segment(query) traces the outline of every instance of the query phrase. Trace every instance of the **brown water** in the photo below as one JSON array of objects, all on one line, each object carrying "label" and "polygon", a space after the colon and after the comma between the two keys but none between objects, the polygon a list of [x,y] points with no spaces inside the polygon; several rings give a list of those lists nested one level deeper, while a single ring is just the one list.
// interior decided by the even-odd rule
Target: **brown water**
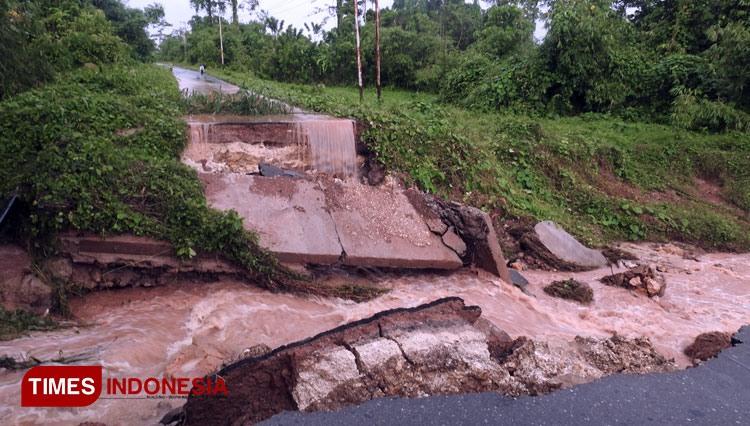
[{"label": "brown water", "polygon": [[312,165],[316,170],[336,175],[343,178],[354,176],[356,172],[356,154],[353,122],[349,120],[320,120],[312,121],[308,120],[296,122],[297,138],[297,144],[309,146],[312,159]]},{"label": "brown water", "polygon": [[[372,302],[357,304],[346,301],[273,294],[235,282],[208,284],[181,282],[166,288],[124,290],[90,295],[84,303],[77,301],[73,307],[75,314],[90,326],[50,333],[36,333],[31,337],[0,343],[0,354],[33,356],[42,359],[56,358],[61,350],[68,355],[84,352],[90,357],[83,365],[103,365],[106,377],[198,377],[216,369],[224,359],[245,348],[261,343],[274,347],[295,341],[386,309],[419,305],[445,296],[457,296],[482,307],[484,316],[514,337],[524,335],[561,344],[577,335],[604,337],[616,333],[627,337],[648,336],[660,352],[685,367],[690,363],[680,352],[699,333],[716,330],[731,332],[750,322],[750,254],[708,254],[695,261],[682,258],[671,246],[625,245],[642,259],[667,267],[668,289],[661,299],[649,299],[618,288],[604,286],[596,280],[610,273],[609,269],[574,274],[526,271],[530,291],[537,297],[530,297],[482,272],[461,271],[450,274],[385,275],[378,284],[394,290]],[[83,420],[102,421],[110,425],[153,424],[172,407],[183,404],[184,400],[99,400],[91,407],[80,409],[20,409],[19,384],[24,372],[0,372],[0,424],[77,424]],[[553,280],[570,277],[588,282],[595,291],[595,303],[586,307],[547,296],[540,288]]]},{"label": "brown water", "polygon": [[354,123],[350,120],[343,120],[332,117],[309,114],[290,114],[275,116],[208,116],[204,115],[187,117],[190,135],[189,145],[183,154],[183,162],[205,172],[216,172],[251,173],[258,172],[258,164],[263,161],[279,167],[301,171],[312,169],[345,178],[356,177],[356,157]]}]

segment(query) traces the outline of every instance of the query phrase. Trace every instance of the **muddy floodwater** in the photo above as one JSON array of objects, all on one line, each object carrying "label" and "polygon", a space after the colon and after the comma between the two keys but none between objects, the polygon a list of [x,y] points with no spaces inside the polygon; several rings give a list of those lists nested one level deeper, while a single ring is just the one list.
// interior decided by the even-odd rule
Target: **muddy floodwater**
[{"label": "muddy floodwater", "polygon": [[[710,331],[735,332],[741,325],[750,323],[750,254],[705,254],[692,259],[675,246],[651,244],[624,244],[624,248],[665,270],[668,287],[663,297],[651,299],[622,289],[601,285],[598,279],[611,273],[609,268],[583,273],[524,271],[531,297],[485,273],[466,270],[441,274],[382,274],[373,283],[393,290],[376,300],[360,304],[347,301],[274,294],[236,282],[202,283],[183,281],[161,288],[138,288],[96,293],[74,302],[73,312],[86,326],[49,333],[35,333],[29,337],[0,343],[0,354],[49,360],[64,355],[82,354],[88,359],[78,364],[104,366],[104,377],[200,377],[217,369],[224,360],[251,346],[262,344],[274,348],[387,309],[416,306],[442,297],[458,296],[483,309],[483,316],[515,338],[522,335],[563,345],[577,335],[605,338],[615,333],[627,337],[648,337],[662,354],[684,367],[691,365],[681,351],[700,333]],[[20,408],[20,384],[24,371],[2,371],[0,375],[0,424],[45,424],[76,425],[83,421],[100,421],[109,425],[154,424],[170,409],[183,404],[185,400],[100,400],[90,407],[65,409],[39,408]],[[587,307],[551,297],[542,292],[543,286],[554,280],[572,278],[589,283],[595,292],[595,301]]]}]

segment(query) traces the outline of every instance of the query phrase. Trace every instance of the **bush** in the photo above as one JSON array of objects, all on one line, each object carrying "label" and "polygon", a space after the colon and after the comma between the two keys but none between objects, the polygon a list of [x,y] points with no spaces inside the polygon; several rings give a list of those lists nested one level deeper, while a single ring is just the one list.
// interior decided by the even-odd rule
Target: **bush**
[{"label": "bush", "polygon": [[[135,67],[105,66],[101,72],[81,70],[41,89],[30,91],[0,103],[0,155],[14,166],[0,169],[0,198],[16,194],[29,209],[24,225],[24,235],[38,256],[53,252],[57,234],[67,229],[92,231],[103,235],[125,233],[149,236],[171,242],[178,256],[193,257],[197,251],[221,253],[246,269],[250,278],[271,289],[288,290],[297,282],[295,275],[280,267],[274,255],[259,247],[256,235],[243,230],[242,221],[236,213],[213,210],[206,204],[202,186],[194,170],[180,163],[178,157],[185,143],[185,123],[178,117],[183,113],[179,108],[180,94],[173,78],[165,68],[141,65]],[[319,285],[306,284],[306,291],[324,293]],[[135,132],[127,137],[118,131],[131,128]]]}]

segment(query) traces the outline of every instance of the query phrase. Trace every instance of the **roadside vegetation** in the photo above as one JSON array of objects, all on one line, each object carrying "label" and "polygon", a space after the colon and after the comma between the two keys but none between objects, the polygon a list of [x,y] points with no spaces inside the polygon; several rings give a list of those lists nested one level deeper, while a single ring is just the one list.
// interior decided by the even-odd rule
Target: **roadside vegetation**
[{"label": "roadside vegetation", "polygon": [[[359,104],[357,89],[279,83],[258,79],[246,73],[229,70],[215,73],[230,82],[307,109],[355,118],[365,125],[364,139],[380,161],[391,170],[405,172],[407,181],[423,190],[477,206],[491,213],[499,225],[525,226],[543,220],[554,220],[588,244],[600,246],[615,240],[678,240],[695,243],[709,249],[750,250],[750,225],[748,214],[750,205],[750,134],[736,131],[715,133],[695,132],[660,124],[628,121],[607,114],[589,113],[572,117],[544,118],[512,113],[471,110],[440,102],[438,95],[394,89],[385,91],[382,103],[377,101],[373,90],[366,91],[365,103]],[[708,199],[696,186],[697,179],[720,191],[721,199]]]},{"label": "roadside vegetation", "polygon": [[[54,253],[57,234],[66,230],[87,230],[103,235],[128,233],[172,242],[177,256],[190,257],[201,251],[220,253],[247,270],[247,277],[265,288],[365,300],[379,294],[378,289],[350,287],[331,288],[299,278],[258,245],[257,236],[244,230],[238,214],[210,209],[195,171],[177,161],[186,141],[183,114],[190,112],[251,114],[284,112],[282,105],[266,100],[271,97],[306,109],[354,118],[364,125],[364,141],[381,164],[419,189],[480,207],[491,214],[505,235],[541,220],[554,220],[588,244],[601,246],[612,240],[675,239],[723,250],[750,250],[750,105],[747,94],[750,63],[750,0],[495,1],[488,10],[462,1],[396,1],[381,13],[384,98],[380,103],[370,88],[360,104],[355,87],[354,2],[341,0],[332,9],[337,25],[328,32],[317,22],[298,30],[259,10],[252,22],[226,21],[221,43],[217,27],[222,13],[239,2],[184,0],[206,16],[195,16],[186,28],[164,38],[158,50],[145,29],[150,25],[166,29],[161,6],[131,9],[118,0],[0,0],[0,154],[7,164],[0,171],[0,199],[19,196],[22,219],[12,237],[24,243],[37,260]],[[198,95],[184,100],[167,68],[146,64],[155,59],[205,66],[212,72],[255,93],[232,96]],[[367,10],[362,33],[366,85],[371,88],[375,80],[373,11]],[[76,285],[52,282],[60,311]],[[548,34],[539,45],[532,39],[535,19],[544,19]],[[219,66],[223,43],[225,67]]]},{"label": "roadside vegetation", "polygon": [[[747,93],[750,64],[750,1],[595,0],[495,1],[487,9],[459,0],[427,1],[397,1],[380,13],[381,31],[382,79],[387,87],[381,103],[375,96],[374,11],[363,5],[362,45],[366,101],[358,102],[353,1],[340,1],[331,10],[337,25],[328,32],[313,24],[297,29],[260,10],[250,23],[224,22],[224,68],[220,64],[218,29],[221,2],[192,2],[209,16],[192,18],[187,30],[165,39],[158,54],[164,60],[190,65],[206,64],[209,72],[250,90],[310,110],[355,118],[365,126],[365,141],[383,164],[423,190],[477,206],[491,213],[500,227],[526,227],[540,220],[555,220],[586,243],[601,246],[612,240],[681,240],[720,250],[750,250],[750,106]],[[540,43],[533,40],[536,19],[543,19],[548,33]]]},{"label": "roadside vegetation", "polygon": [[[172,243],[176,255],[186,258],[201,252],[219,253],[243,268],[249,280],[271,290],[346,297],[360,301],[380,293],[372,288],[339,289],[308,281],[280,265],[275,256],[259,246],[257,236],[245,230],[236,212],[214,210],[206,204],[202,186],[195,171],[179,162],[179,156],[186,143],[186,125],[182,117],[189,110],[205,108],[203,97],[184,100],[175,80],[167,68],[142,63],[135,49],[116,35],[115,25],[88,1],[75,2],[41,2],[31,9],[19,3],[2,4],[16,14],[29,13],[28,18],[53,19],[57,23],[54,38],[66,34],[86,44],[66,43],[65,58],[82,58],[57,70],[43,83],[39,79],[30,87],[12,86],[0,103],[0,156],[7,164],[0,171],[0,200],[16,195],[21,203],[21,221],[11,236],[27,247],[36,262],[55,253],[57,236],[66,230],[83,230],[105,235],[125,233],[152,237]],[[47,284],[53,287],[53,306],[61,315],[66,313],[67,299],[78,292],[75,284],[48,277]],[[262,99],[249,95],[225,102],[233,108],[244,108],[245,112],[255,107],[280,110]],[[93,19],[102,25],[92,27],[77,24],[81,20]],[[54,46],[42,52],[50,55],[57,50]],[[19,24],[26,21],[9,13]],[[70,35],[63,28],[76,28]]]}]

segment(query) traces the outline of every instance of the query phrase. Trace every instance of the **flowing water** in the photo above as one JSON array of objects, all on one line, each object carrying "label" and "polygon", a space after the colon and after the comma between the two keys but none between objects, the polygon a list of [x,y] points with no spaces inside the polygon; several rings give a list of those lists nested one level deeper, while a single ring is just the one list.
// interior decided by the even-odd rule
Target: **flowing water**
[{"label": "flowing water", "polygon": [[[347,301],[274,294],[232,281],[207,284],[182,281],[168,287],[149,289],[137,288],[92,294],[84,301],[76,301],[73,307],[75,315],[89,326],[49,333],[36,333],[31,337],[0,343],[0,354],[32,356],[41,359],[55,359],[61,350],[66,355],[83,353],[90,358],[81,365],[103,365],[106,377],[200,377],[218,368],[223,360],[246,348],[262,343],[274,348],[390,308],[416,306],[442,297],[459,296],[483,309],[483,316],[514,337],[525,335],[536,339],[562,343],[577,335],[605,337],[615,333],[628,337],[648,336],[660,352],[685,368],[690,362],[680,352],[698,334],[708,331],[735,332],[741,325],[750,323],[750,254],[706,254],[695,260],[685,259],[670,246],[634,245],[624,246],[644,260],[666,267],[668,287],[664,298],[652,299],[598,283],[598,279],[610,273],[609,269],[580,273],[558,273],[526,270],[531,297],[483,272],[462,271],[442,274],[386,274],[372,281],[393,291],[375,300],[360,304]],[[181,405],[185,400],[100,400],[90,407],[78,409],[20,408],[20,382],[24,372],[7,371],[0,373],[0,424],[77,424],[84,420],[104,422],[109,425],[153,424],[172,407]],[[571,277],[589,283],[595,291],[595,302],[587,307],[547,296],[541,289],[550,281]]]},{"label": "flowing water", "polygon": [[[483,316],[514,337],[525,336],[562,345],[577,336],[607,337],[615,333],[627,337],[648,337],[662,354],[686,368],[690,362],[681,352],[700,333],[710,331],[734,332],[743,324],[750,324],[750,254],[706,254],[693,261],[673,246],[628,244],[622,247],[635,253],[640,259],[668,268],[666,296],[652,299],[598,283],[598,279],[611,273],[609,269],[580,273],[525,271],[532,297],[486,273],[465,270],[440,274],[409,273],[380,275],[370,281],[393,291],[367,303],[276,294],[229,280],[210,284],[182,280],[160,288],[136,288],[96,293],[72,302],[73,313],[85,326],[0,342],[0,353],[19,358],[33,357],[42,360],[81,354],[87,358],[79,365],[102,365],[105,378],[201,377],[219,368],[225,359],[234,357],[239,351],[261,343],[274,348],[392,308],[417,306],[442,297],[458,296],[483,309]],[[219,123],[245,123],[250,127],[261,124],[285,123],[294,129],[287,136],[287,145],[309,148],[309,168],[351,176],[355,170],[354,126],[351,121],[295,114],[276,117],[245,117],[195,116],[190,118],[191,143],[182,159],[188,164],[205,168],[214,155],[231,155],[240,162],[259,161],[252,156],[269,155],[275,144],[260,143],[263,152],[249,151],[241,139],[225,144],[211,144]],[[20,408],[20,384],[24,371],[0,371],[0,424],[43,424],[76,425],[84,421],[99,421],[110,425],[155,424],[167,411],[184,403],[183,399],[100,399],[90,407],[65,409],[43,408]],[[553,280],[574,278],[591,284],[596,300],[587,307],[547,296],[541,289]],[[225,82],[201,79],[196,73],[174,67],[182,88],[207,89]],[[213,145],[224,145],[218,153]]]},{"label": "flowing water", "polygon": [[182,157],[182,161],[202,171],[246,173],[258,171],[258,162],[266,162],[281,167],[300,171],[313,169],[338,176],[343,179],[356,177],[357,170],[354,125],[353,121],[311,114],[291,114],[276,116],[192,116],[187,119],[189,127],[189,144]]},{"label": "flowing water", "polygon": [[319,121],[301,121],[296,123],[298,144],[309,146],[312,157],[312,165],[316,170],[339,176],[343,178],[355,176],[356,170],[356,154],[353,122],[349,120],[321,120]]}]

